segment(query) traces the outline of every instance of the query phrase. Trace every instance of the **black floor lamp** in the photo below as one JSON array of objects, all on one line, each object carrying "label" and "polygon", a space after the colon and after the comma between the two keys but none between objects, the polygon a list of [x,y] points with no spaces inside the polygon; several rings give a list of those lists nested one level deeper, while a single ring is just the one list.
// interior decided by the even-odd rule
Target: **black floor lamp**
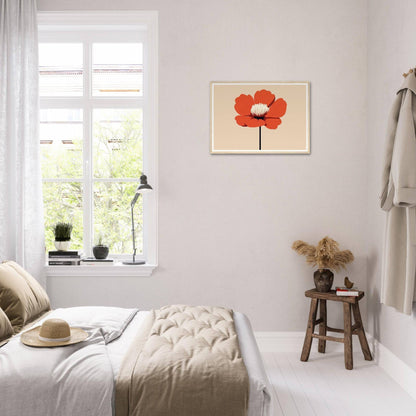
[{"label": "black floor lamp", "polygon": [[135,238],[134,215],[134,207],[140,195],[141,194],[151,192],[153,188],[147,183],[147,175],[142,174],[140,178],[140,184],[137,188],[134,196],[131,202],[131,214],[132,232],[133,250],[133,254],[132,261],[126,261],[122,264],[131,265],[137,265],[144,264],[146,261],[136,261],[135,256],[136,258],[136,249]]}]

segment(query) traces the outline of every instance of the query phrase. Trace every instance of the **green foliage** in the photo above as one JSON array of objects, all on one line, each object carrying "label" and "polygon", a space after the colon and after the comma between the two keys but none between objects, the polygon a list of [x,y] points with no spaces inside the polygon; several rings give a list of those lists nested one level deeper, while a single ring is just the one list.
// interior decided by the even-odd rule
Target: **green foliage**
[{"label": "green foliage", "polygon": [[[132,253],[130,202],[134,195],[139,180],[131,182],[123,181],[122,178],[139,178],[142,170],[143,149],[142,136],[142,110],[123,110],[120,115],[121,123],[111,122],[115,110],[101,110],[94,111],[93,138],[93,177],[94,177],[92,201],[93,209],[93,242],[99,236],[110,248],[112,254]],[[83,183],[79,180],[78,169],[79,163],[73,160],[79,158],[82,162],[82,141],[74,142],[74,145],[54,160],[54,153],[50,149],[42,153],[43,159],[42,165],[44,178],[57,177],[54,173],[58,170],[65,173],[65,178],[72,180],[68,182],[44,182],[43,188],[46,230],[46,248],[52,250],[54,237],[51,226],[57,222],[69,222],[73,224],[72,242],[71,247],[75,249],[83,249]],[[142,198],[140,197],[134,209],[136,236],[136,245],[140,254],[143,248],[143,211]],[[56,152],[63,152],[61,148]]]},{"label": "green foliage", "polygon": [[54,239],[53,225],[58,222],[68,222],[72,223],[73,227],[71,243],[71,248],[75,249],[83,249],[82,241],[83,225],[82,198],[82,184],[78,182],[61,183],[45,182],[43,185],[43,193],[45,220],[45,237],[47,250],[54,250],[54,245],[53,243]]},{"label": "green foliage", "polygon": [[100,234],[98,238],[97,244],[94,246],[103,247],[107,247],[107,244],[104,243],[103,236]]},{"label": "green foliage", "polygon": [[103,243],[103,238],[101,234],[98,239],[97,246],[101,246],[105,245]]},{"label": "green foliage", "polygon": [[71,223],[67,223],[57,222],[59,223],[55,224],[54,229],[55,241],[69,241],[71,238],[71,234],[73,227]]}]

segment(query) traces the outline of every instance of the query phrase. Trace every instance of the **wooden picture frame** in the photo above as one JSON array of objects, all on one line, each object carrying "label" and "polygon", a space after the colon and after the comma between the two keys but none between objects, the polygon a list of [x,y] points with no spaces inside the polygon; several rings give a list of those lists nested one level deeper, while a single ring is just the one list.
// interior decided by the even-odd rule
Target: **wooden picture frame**
[{"label": "wooden picture frame", "polygon": [[310,82],[211,82],[210,86],[211,100],[211,131],[210,150],[211,154],[310,154]]}]

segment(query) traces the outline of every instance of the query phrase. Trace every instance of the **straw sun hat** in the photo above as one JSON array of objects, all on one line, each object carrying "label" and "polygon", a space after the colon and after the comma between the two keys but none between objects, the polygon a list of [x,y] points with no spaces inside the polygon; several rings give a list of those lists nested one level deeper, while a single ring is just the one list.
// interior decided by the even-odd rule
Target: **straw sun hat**
[{"label": "straw sun hat", "polygon": [[79,328],[70,327],[68,323],[61,319],[48,319],[43,322],[42,325],[25,332],[21,336],[21,340],[25,345],[37,347],[54,347],[70,345],[84,341],[88,336],[87,332]]}]

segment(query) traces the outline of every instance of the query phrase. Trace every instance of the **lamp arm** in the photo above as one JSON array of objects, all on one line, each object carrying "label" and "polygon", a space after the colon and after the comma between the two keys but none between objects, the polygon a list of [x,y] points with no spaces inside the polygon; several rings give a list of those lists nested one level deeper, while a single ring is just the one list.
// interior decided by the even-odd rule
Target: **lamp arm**
[{"label": "lamp arm", "polygon": [[133,198],[131,202],[131,207],[133,208],[136,203],[138,198],[140,194],[138,193],[136,193]]},{"label": "lamp arm", "polygon": [[135,236],[134,217],[134,207],[138,199],[141,194],[140,193],[136,193],[131,202],[131,215],[132,231],[133,251],[133,264],[135,261],[136,253],[137,251],[135,241]]},{"label": "lamp arm", "polygon": [[[134,196],[130,203],[131,211],[131,226],[133,246],[133,257],[132,262],[128,261],[122,263],[125,264],[145,264],[145,261],[140,261],[136,263],[136,253],[137,251],[135,237],[134,212],[134,207],[141,193],[150,190],[152,190],[151,186],[147,184],[147,181],[145,181],[146,177],[142,174],[141,181],[141,185],[137,188]],[[142,177],[144,176],[144,179]]]},{"label": "lamp arm", "polygon": [[133,264],[135,261],[136,252],[135,239],[135,235],[134,218],[134,205],[132,202],[131,207],[131,214],[132,232],[133,250]]}]

